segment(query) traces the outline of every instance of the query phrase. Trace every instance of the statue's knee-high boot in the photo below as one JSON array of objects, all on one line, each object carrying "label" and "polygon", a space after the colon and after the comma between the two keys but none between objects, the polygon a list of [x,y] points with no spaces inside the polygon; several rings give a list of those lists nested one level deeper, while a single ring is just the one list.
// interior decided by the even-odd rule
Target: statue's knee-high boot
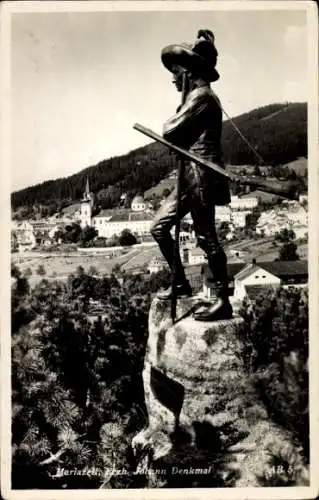
[{"label": "statue's knee-high boot", "polygon": [[[176,282],[176,288],[175,292],[177,297],[192,296],[192,291],[191,287],[186,277],[184,269],[181,261],[180,254],[177,255],[174,261],[174,243],[170,233],[164,237],[158,238],[156,234],[152,236],[155,238],[164,257],[172,271],[175,270]],[[171,299],[173,291],[171,285],[168,289],[159,291],[156,296],[161,299]]]},{"label": "statue's knee-high boot", "polygon": [[226,319],[230,319],[232,316],[232,307],[229,301],[228,279],[227,264],[227,258],[223,250],[219,250],[207,255],[208,263],[213,276],[213,286],[216,298],[213,303],[193,314],[194,318],[199,321],[213,321]]}]

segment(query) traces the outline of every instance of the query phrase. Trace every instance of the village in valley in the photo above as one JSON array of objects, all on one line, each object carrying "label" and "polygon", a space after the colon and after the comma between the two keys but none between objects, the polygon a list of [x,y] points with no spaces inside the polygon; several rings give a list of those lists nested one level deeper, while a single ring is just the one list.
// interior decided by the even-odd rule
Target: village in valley
[{"label": "village in valley", "polygon": [[[65,206],[60,212],[45,218],[37,216],[27,220],[12,220],[11,235],[12,262],[18,265],[28,278],[31,285],[37,283],[42,279],[65,279],[80,266],[91,275],[110,275],[115,269],[134,274],[155,274],[168,267],[150,233],[155,212],[153,190],[136,195],[128,203],[127,194],[122,192],[119,205],[113,208],[97,210],[95,197],[87,177],[81,201]],[[305,286],[308,278],[307,261],[308,203],[307,194],[301,194],[298,201],[280,199],[274,195],[257,190],[238,195],[232,195],[230,205],[216,207],[216,219],[219,235],[225,246],[228,259],[229,283],[234,305],[239,304],[245,297],[283,285]],[[193,229],[191,217],[189,213],[182,221],[180,235],[180,246],[181,258],[194,291],[209,299],[211,294],[209,286],[209,271],[204,253],[197,244]],[[156,199],[157,206],[163,203],[170,190],[167,186]],[[79,233],[75,243],[65,236],[74,231]],[[176,173],[172,172],[169,177],[172,185],[175,181]],[[288,246],[288,253],[284,251],[283,246]]]}]

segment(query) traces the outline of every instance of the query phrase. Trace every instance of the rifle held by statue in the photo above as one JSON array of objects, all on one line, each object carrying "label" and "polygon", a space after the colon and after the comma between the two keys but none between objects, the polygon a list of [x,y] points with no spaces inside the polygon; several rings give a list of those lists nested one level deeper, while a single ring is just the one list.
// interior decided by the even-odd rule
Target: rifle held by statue
[{"label": "rifle held by statue", "polygon": [[277,181],[263,179],[259,177],[245,176],[240,176],[232,173],[226,172],[223,168],[216,164],[200,157],[182,148],[171,143],[151,130],[137,123],[132,127],[136,130],[162,144],[172,151],[180,155],[186,159],[206,168],[208,168],[234,182],[241,184],[249,185],[266,192],[286,198],[294,200],[299,200],[300,189],[300,185],[298,181],[290,180],[275,180]]}]

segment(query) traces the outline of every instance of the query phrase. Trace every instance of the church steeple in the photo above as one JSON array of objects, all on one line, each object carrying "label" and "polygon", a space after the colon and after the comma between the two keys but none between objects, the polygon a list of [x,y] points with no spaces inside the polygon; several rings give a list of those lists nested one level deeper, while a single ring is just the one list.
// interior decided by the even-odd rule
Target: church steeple
[{"label": "church steeple", "polygon": [[85,190],[83,196],[83,200],[88,201],[92,200],[91,199],[91,195],[89,185],[89,179],[87,176]]},{"label": "church steeple", "polygon": [[82,228],[86,226],[92,226],[92,215],[94,203],[94,198],[93,193],[90,192],[89,181],[88,177],[87,177],[86,181],[85,192],[84,190],[81,206],[81,226]]}]

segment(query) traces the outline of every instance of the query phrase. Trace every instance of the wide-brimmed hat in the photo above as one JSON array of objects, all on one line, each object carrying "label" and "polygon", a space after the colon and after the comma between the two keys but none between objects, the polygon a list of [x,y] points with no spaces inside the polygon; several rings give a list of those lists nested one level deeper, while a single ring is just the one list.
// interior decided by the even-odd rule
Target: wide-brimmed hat
[{"label": "wide-brimmed hat", "polygon": [[209,30],[199,30],[195,44],[180,43],[182,44],[174,44],[164,47],[161,53],[161,59],[163,64],[169,71],[174,72],[176,67],[180,67],[198,76],[203,76],[210,81],[214,81],[218,80],[220,75],[215,68],[217,61],[218,53],[214,43],[214,34]]}]

